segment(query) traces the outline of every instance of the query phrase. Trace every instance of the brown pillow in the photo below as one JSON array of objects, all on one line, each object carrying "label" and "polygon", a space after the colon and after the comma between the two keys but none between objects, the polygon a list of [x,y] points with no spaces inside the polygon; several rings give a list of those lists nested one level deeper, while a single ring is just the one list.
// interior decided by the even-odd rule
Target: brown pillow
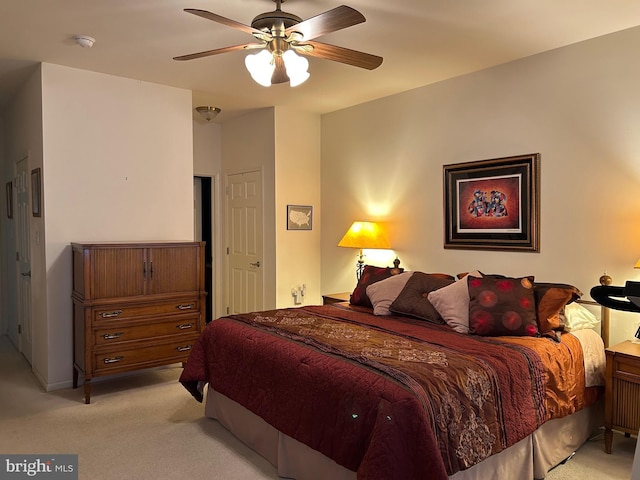
[{"label": "brown pillow", "polygon": [[357,285],[351,295],[350,304],[373,308],[373,306],[366,292],[366,288],[373,283],[383,280],[392,276],[391,268],[387,267],[374,267],[376,266],[365,265],[361,276]]},{"label": "brown pillow", "polygon": [[431,292],[448,285],[454,283],[454,277],[446,274],[431,274],[420,272],[414,272],[403,289],[390,306],[389,310],[394,313],[402,314],[414,317],[434,323],[444,323],[443,319],[428,299],[427,295]]},{"label": "brown pillow", "polygon": [[530,277],[517,278],[490,276],[478,277],[467,277],[469,293],[469,333],[486,336],[538,336],[538,331],[533,284]]},{"label": "brown pillow", "polygon": [[577,288],[571,285],[555,283],[542,283],[538,282],[534,284],[534,294],[536,303],[537,321],[539,330],[542,335],[555,337],[555,331],[563,331],[565,326],[565,320],[562,313],[566,305],[578,299],[582,296],[582,292]]}]

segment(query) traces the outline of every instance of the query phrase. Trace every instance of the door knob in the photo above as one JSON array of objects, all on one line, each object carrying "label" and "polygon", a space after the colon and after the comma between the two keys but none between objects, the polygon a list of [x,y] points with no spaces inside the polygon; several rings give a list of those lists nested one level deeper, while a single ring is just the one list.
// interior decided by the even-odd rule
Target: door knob
[{"label": "door knob", "polygon": [[260,267],[260,261],[256,261],[258,262],[250,263],[251,266],[257,267]]},{"label": "door knob", "polygon": [[31,277],[31,271],[25,273],[21,273],[22,276],[27,277]]}]

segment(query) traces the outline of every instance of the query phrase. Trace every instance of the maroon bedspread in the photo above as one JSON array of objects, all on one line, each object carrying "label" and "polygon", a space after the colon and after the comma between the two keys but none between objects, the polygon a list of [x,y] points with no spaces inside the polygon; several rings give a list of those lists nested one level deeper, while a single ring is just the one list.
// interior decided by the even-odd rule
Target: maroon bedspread
[{"label": "maroon bedspread", "polygon": [[540,348],[518,342],[456,334],[445,326],[437,326],[401,317],[377,317],[361,311],[333,306],[315,306],[230,316],[216,320],[207,327],[194,347],[179,381],[201,402],[200,384],[207,381],[216,390],[244,406],[284,433],[317,450],[357,473],[358,479],[375,480],[444,479],[518,442],[551,417],[563,416],[584,406],[584,382],[551,387],[570,390],[553,396],[571,399],[548,410],[549,382],[542,358],[560,354],[568,355],[569,363],[582,364],[581,350],[546,339],[532,339]]}]

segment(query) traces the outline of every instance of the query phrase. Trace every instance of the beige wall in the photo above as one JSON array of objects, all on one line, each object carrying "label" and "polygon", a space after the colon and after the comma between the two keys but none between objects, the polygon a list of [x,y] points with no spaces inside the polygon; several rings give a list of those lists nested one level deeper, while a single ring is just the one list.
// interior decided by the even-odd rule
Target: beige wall
[{"label": "beige wall", "polygon": [[[386,222],[393,247],[407,269],[454,274],[471,269],[513,275],[535,275],[537,280],[576,284],[586,295],[606,270],[618,285],[629,279],[640,279],[640,274],[632,268],[640,256],[640,195],[640,65],[637,61],[640,28],[635,28],[344,110],[322,116],[322,293],[353,290],[353,251],[335,246],[353,220],[365,218]],[[541,253],[528,253],[445,250],[443,246],[443,217],[442,166],[446,164],[540,152],[541,156]],[[638,321],[635,316],[613,312],[612,344],[631,337]]]},{"label": "beige wall", "polygon": [[[262,173],[264,214],[263,222],[264,250],[264,309],[293,306],[292,287],[303,283],[307,284],[307,297],[304,304],[320,303],[320,187],[319,183],[320,169],[320,121],[319,116],[298,111],[294,109],[278,107],[262,109],[224,123],[222,130],[222,141],[223,175],[259,169]],[[287,204],[306,204],[314,206],[314,226],[312,231],[286,231],[286,208]]]},{"label": "beige wall", "polygon": [[[294,306],[291,289],[306,284],[306,296],[301,301],[305,304],[321,304],[320,273],[321,206],[320,197],[320,116],[280,107],[276,111],[276,168],[275,172],[276,196],[275,202],[276,208],[275,222],[276,240],[276,304],[278,308]],[[287,230],[287,207],[289,205],[312,205],[312,230]]]}]

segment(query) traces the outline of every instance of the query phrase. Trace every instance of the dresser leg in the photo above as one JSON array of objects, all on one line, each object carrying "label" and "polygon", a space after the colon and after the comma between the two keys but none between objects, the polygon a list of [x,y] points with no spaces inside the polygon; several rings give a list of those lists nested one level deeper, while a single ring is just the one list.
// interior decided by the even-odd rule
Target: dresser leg
[{"label": "dresser leg", "polygon": [[74,365],[73,372],[73,387],[75,390],[78,386],[78,380],[79,374],[77,369]]},{"label": "dresser leg", "polygon": [[85,404],[90,404],[91,389],[91,385],[89,380],[85,380],[84,384]]},{"label": "dresser leg", "polygon": [[605,451],[607,454],[611,454],[612,448],[613,433],[612,429],[609,428],[605,428]]}]

